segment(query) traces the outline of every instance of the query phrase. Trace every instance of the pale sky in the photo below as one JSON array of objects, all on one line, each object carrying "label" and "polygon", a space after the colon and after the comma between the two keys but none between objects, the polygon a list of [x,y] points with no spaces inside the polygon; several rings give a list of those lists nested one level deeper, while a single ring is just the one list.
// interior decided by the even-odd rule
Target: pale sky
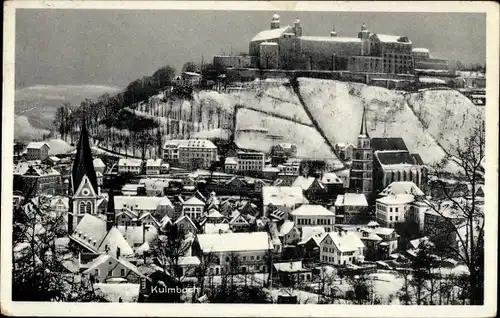
[{"label": "pale sky", "polygon": [[[16,14],[16,88],[38,85],[86,84],[124,87],[130,82],[145,75],[150,75],[161,66],[172,65],[179,71],[186,61],[201,61],[202,53],[206,62],[210,62],[214,54],[248,52],[248,42],[257,32],[269,28],[273,11],[214,11],[128,10],[17,9]],[[486,15],[482,13],[420,13],[304,12],[285,11],[280,13],[282,26],[291,25],[296,18],[300,18],[305,35],[328,35],[334,24],[339,36],[356,36],[363,21],[371,32],[408,36],[413,43],[413,47],[424,47],[430,49],[432,56],[454,60],[460,60],[465,63],[485,63],[486,38],[485,21]]]}]

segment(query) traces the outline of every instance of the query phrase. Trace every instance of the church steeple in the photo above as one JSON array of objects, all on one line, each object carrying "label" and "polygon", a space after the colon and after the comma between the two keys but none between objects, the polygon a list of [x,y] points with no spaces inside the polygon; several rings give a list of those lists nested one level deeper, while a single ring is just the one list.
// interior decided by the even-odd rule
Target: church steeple
[{"label": "church steeple", "polygon": [[87,176],[94,191],[96,194],[98,191],[97,176],[94,168],[92,155],[90,145],[89,137],[86,125],[85,119],[82,120],[80,138],[77,146],[77,150],[75,158],[73,164],[71,178],[71,185],[70,187],[72,191],[71,195],[75,195],[74,194],[80,185],[84,177]]},{"label": "church steeple", "polygon": [[372,176],[373,169],[372,162],[372,153],[371,140],[367,130],[366,107],[364,107],[360,128],[360,132],[357,141],[357,145],[353,149],[352,167],[350,177],[350,184],[352,185],[352,189],[368,196],[371,194],[373,181]]},{"label": "church steeple", "polygon": [[360,134],[358,135],[363,136],[369,137],[367,130],[366,117],[366,106],[364,106],[363,109],[362,122],[361,120]]},{"label": "church steeple", "polygon": [[114,225],[116,216],[115,215],[114,193],[114,191],[112,187],[109,192],[107,209],[106,216],[106,226],[108,232]]}]

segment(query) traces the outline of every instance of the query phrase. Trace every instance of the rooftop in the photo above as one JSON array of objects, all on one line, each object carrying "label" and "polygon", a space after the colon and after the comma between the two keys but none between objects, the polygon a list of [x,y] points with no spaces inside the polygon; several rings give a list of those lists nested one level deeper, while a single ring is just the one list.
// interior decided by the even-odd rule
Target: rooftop
[{"label": "rooftop", "polygon": [[367,199],[366,201],[366,196],[363,194],[351,193],[347,193],[343,195],[338,195],[335,204],[337,206],[368,206]]},{"label": "rooftop", "polygon": [[338,250],[342,252],[355,251],[361,248],[365,247],[363,243],[359,237],[355,232],[328,232],[323,241],[324,243],[327,238],[330,238],[338,249]]},{"label": "rooftop", "polygon": [[291,215],[296,216],[334,216],[335,214],[324,207],[320,205],[313,205],[305,204],[303,205],[302,205],[298,208],[290,212]]},{"label": "rooftop", "polygon": [[383,152],[377,151],[379,152],[375,152],[375,156],[376,156],[381,165],[385,166],[400,165],[416,165],[415,159],[409,152],[399,151],[381,151]]},{"label": "rooftop", "polygon": [[45,142],[30,142],[27,147],[27,149],[38,149],[42,148],[45,144],[48,148],[50,148],[49,144]]},{"label": "rooftop", "polygon": [[121,158],[120,160],[119,158],[118,166],[141,166],[142,162],[142,160],[138,159],[130,158],[124,159],[126,158]]},{"label": "rooftop", "polygon": [[414,195],[410,194],[390,194],[376,200],[377,202],[390,205],[395,205],[406,204],[410,203],[414,201]]},{"label": "rooftop", "polygon": [[269,236],[267,232],[252,232],[250,233],[234,233],[212,234],[199,234],[197,238],[201,248],[204,253],[213,252],[228,252],[255,251],[272,249],[273,247],[269,240]]},{"label": "rooftop", "polygon": [[356,37],[341,37],[321,36],[302,36],[301,35],[300,40],[307,41],[312,41],[333,42],[354,43],[361,43],[361,39]]},{"label": "rooftop", "polygon": [[371,141],[372,143],[372,147],[374,151],[399,150],[401,150],[408,151],[408,149],[403,139],[404,138],[372,138]]},{"label": "rooftop", "polygon": [[260,41],[264,41],[269,40],[276,39],[280,37],[285,33],[291,31],[292,28],[289,26],[287,26],[282,28],[276,29],[265,30],[260,32],[251,39],[251,42]]},{"label": "rooftop", "polygon": [[308,203],[307,199],[304,197],[302,187],[284,187],[268,186],[264,186],[262,189],[263,203],[266,207],[270,202],[274,205],[278,205],[282,206],[286,205],[288,206],[292,206],[296,204],[304,204]]},{"label": "rooftop", "polygon": [[393,182],[386,187],[379,195],[385,196],[388,195],[407,194],[411,194],[415,195],[422,196],[424,195],[423,191],[413,182],[409,181],[396,181],[398,182]]}]

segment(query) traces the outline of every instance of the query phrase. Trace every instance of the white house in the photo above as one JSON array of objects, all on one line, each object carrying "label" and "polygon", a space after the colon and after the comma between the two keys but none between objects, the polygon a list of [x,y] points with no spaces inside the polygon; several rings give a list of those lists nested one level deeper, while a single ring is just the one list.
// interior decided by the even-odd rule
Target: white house
[{"label": "white house", "polygon": [[310,226],[318,225],[324,227],[326,232],[330,232],[332,230],[335,223],[335,213],[331,211],[320,205],[313,205],[305,204],[290,212],[293,221],[299,229],[300,228],[305,225]]},{"label": "white house", "polygon": [[266,256],[273,247],[271,240],[267,232],[254,232],[250,233],[233,233],[211,234],[198,234],[196,240],[199,245],[202,254],[201,258],[212,252],[216,259],[214,263],[210,266],[212,274],[219,275],[223,272],[227,272],[232,261],[235,257],[242,273],[263,272],[268,272],[267,265]]},{"label": "white house", "polygon": [[93,160],[94,170],[95,168],[96,173],[99,172],[103,174],[107,173],[106,172],[106,166],[103,161],[99,158],[97,158]]},{"label": "white house", "polygon": [[141,172],[142,161],[139,159],[127,158],[129,159],[121,158],[118,163],[118,173],[123,173],[140,174]]},{"label": "white house", "polygon": [[281,225],[279,229],[278,236],[281,240],[284,245],[288,245],[297,243],[300,239],[301,235],[299,230],[293,221],[286,220]]},{"label": "white house", "polygon": [[147,159],[146,162],[146,175],[156,175],[160,174],[161,171],[162,159]]},{"label": "white house", "polygon": [[233,173],[237,171],[238,169],[238,163],[236,158],[232,157],[227,157],[225,160],[224,165],[226,174],[227,173]]},{"label": "white house", "polygon": [[30,142],[27,147],[27,160],[42,160],[46,159],[49,155],[48,151],[49,151],[50,147],[48,143],[44,142]]},{"label": "white house", "polygon": [[182,209],[182,215],[186,215],[187,216],[191,219],[195,220],[199,218],[203,215],[204,211],[205,203],[197,197],[193,196],[187,200],[183,202]]},{"label": "white house", "polygon": [[396,223],[403,223],[405,220],[406,214],[409,210],[409,206],[414,200],[414,195],[410,194],[390,194],[376,200],[376,218],[378,223],[383,226],[394,228]]},{"label": "white house", "polygon": [[322,263],[334,265],[343,265],[352,264],[356,262],[364,260],[364,244],[356,233],[352,232],[345,232],[341,230],[338,232],[329,232],[323,239],[320,244],[320,260]]}]

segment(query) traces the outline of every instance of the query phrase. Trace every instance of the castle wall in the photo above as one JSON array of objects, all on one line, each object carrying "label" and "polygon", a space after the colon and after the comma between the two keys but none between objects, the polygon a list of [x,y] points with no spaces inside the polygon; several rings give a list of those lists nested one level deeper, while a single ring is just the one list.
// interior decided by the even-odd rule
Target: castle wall
[{"label": "castle wall", "polygon": [[261,43],[260,48],[260,53],[259,55],[260,59],[259,63],[259,67],[265,69],[278,69],[279,61],[279,48],[278,44],[270,43]]},{"label": "castle wall", "polygon": [[214,56],[213,63],[215,68],[247,68],[256,67],[256,57],[252,56]]},{"label": "castle wall", "polygon": [[348,58],[347,69],[352,72],[363,72],[382,73],[384,69],[383,58],[378,57],[366,56],[353,56]]}]

